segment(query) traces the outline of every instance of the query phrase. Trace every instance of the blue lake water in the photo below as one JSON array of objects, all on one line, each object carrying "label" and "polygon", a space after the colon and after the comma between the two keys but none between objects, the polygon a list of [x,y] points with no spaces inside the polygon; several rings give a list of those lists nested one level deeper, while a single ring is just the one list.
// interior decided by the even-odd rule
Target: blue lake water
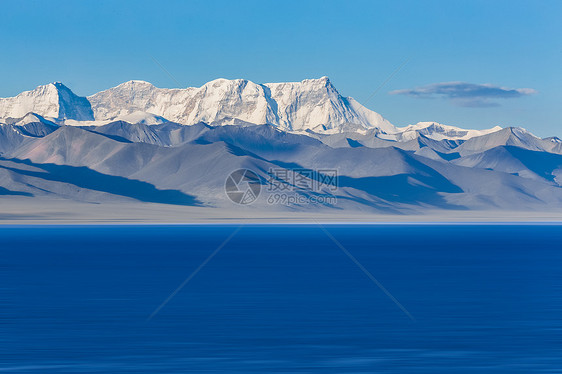
[{"label": "blue lake water", "polygon": [[148,318],[238,226],[198,226],[0,227],[0,372],[41,373],[265,373],[314,373],[562,373],[562,225],[386,225],[324,226],[392,295],[415,319],[411,319],[317,226],[244,226],[152,319]]}]

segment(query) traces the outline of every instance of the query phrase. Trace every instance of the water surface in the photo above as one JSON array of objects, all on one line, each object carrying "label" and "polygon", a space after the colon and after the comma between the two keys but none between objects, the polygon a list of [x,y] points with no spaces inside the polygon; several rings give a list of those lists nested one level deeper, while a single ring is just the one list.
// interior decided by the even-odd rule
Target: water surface
[{"label": "water surface", "polygon": [[0,227],[0,372],[59,373],[182,373],[188,372],[273,373],[542,373],[562,372],[562,225],[386,225],[324,226],[414,317],[413,321],[317,226],[245,226],[151,319],[147,319],[238,226],[199,226]]}]

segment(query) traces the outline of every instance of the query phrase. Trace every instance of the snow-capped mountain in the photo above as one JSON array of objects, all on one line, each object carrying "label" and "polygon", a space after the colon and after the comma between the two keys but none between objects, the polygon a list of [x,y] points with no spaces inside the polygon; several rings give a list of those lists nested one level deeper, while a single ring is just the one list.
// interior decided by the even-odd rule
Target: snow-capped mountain
[{"label": "snow-capped mountain", "polygon": [[400,128],[399,127],[394,139],[401,141],[406,141],[414,139],[420,134],[424,135],[435,140],[453,139],[460,140],[465,140],[499,131],[503,128],[496,126],[490,129],[480,130],[468,130],[456,127],[433,122],[419,122],[419,123]]},{"label": "snow-capped mountain", "polygon": [[[92,202],[128,200],[214,207],[233,207],[224,193],[224,180],[233,170],[248,168],[255,171],[267,185],[269,169],[338,170],[338,191],[312,191],[324,197],[338,195],[338,205],[291,206],[287,209],[365,209],[380,212],[411,212],[426,209],[516,209],[545,210],[562,208],[562,141],[554,137],[542,139],[521,128],[494,128],[486,130],[468,130],[432,122],[423,122],[400,128],[395,127],[378,114],[341,95],[326,77],[299,82],[259,84],[244,80],[216,80],[197,88],[163,89],[141,81],[130,81],[86,98],[77,96],[61,83],[49,84],[0,101],[0,199],[12,196],[68,199]],[[265,209],[271,208],[262,200],[254,206]]]},{"label": "snow-capped mountain", "polygon": [[138,81],[130,81],[88,97],[96,120],[107,120],[137,112],[145,112],[154,114],[184,125],[191,125],[202,122],[212,125],[239,124],[270,124],[286,131],[304,131],[309,130],[323,132],[357,131],[372,128],[378,128],[386,132],[395,132],[394,126],[378,114],[365,108],[352,99],[341,96],[327,77],[311,79],[300,82],[257,84],[247,80],[239,79],[233,80],[217,79],[197,88],[175,89],[167,89],[157,88],[148,82]]},{"label": "snow-capped mountain", "polygon": [[231,125],[271,125],[281,130],[309,135],[352,134],[351,138],[359,136],[404,142],[413,140],[421,135],[434,140],[465,140],[497,131],[500,127],[484,130],[468,130],[432,122],[422,122],[398,129],[379,114],[364,107],[352,98],[342,96],[326,76],[318,79],[309,79],[298,82],[257,84],[247,80],[239,79],[233,80],[217,79],[198,87],[179,89],[158,88],[148,82],[133,80],[87,97],[79,97],[61,83],[48,84],[10,98],[0,99],[0,123],[13,123],[14,119],[23,118],[31,112],[59,124],[78,126],[102,126],[118,120],[134,124],[155,125],[170,122],[186,125],[205,123],[212,126]]},{"label": "snow-capped mountain", "polygon": [[23,92],[14,97],[8,98],[0,98],[0,118],[4,119],[9,118],[21,118],[25,116],[29,113],[34,113],[39,115],[57,120],[63,120],[68,119],[82,121],[93,120],[94,118],[90,103],[86,98],[77,96],[67,87],[59,82],[40,86],[33,90]]}]

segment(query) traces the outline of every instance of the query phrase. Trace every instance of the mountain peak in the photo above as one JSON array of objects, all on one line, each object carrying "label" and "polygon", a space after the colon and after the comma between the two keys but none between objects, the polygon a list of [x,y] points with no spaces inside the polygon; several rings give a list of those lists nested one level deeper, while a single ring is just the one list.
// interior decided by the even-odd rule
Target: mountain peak
[{"label": "mountain peak", "polygon": [[242,79],[234,79],[218,78],[213,80],[212,80],[204,84],[202,87],[225,87],[232,86],[243,87],[249,84],[250,83],[254,84],[255,83],[248,81],[250,80]]},{"label": "mountain peak", "polygon": [[49,84],[49,86],[54,87],[57,91],[58,93],[65,92],[71,95],[78,97],[79,96],[75,95],[73,91],[67,86],[61,82],[57,81],[58,82],[53,82]]},{"label": "mountain peak", "polygon": [[115,88],[120,87],[153,87],[155,86],[151,83],[146,81],[140,80],[129,80],[116,86]]},{"label": "mountain peak", "polygon": [[325,83],[329,83],[330,81],[329,77],[325,76],[323,76],[319,78],[311,78],[302,80],[302,83],[312,82]]},{"label": "mountain peak", "polygon": [[305,79],[300,82],[301,84],[308,85],[318,86],[335,88],[332,84],[330,80],[327,76],[321,76],[323,77],[312,79]]},{"label": "mountain peak", "polygon": [[93,113],[90,104],[86,98],[75,95],[70,89],[60,82],[55,82],[41,85],[30,91],[25,91],[14,97],[0,99],[0,118],[22,118],[29,113],[35,113],[43,117],[47,117],[60,121],[67,119],[80,120],[93,120]]},{"label": "mountain peak", "polygon": [[396,128],[378,114],[365,108],[355,101],[341,96],[327,76],[315,79],[307,79],[300,82],[272,83],[258,84],[245,79],[232,79],[218,78],[201,86],[174,90],[157,88],[146,82],[129,81],[118,86],[98,93],[89,97],[96,120],[108,120],[137,112],[150,113],[184,125],[191,125],[201,122],[213,125],[252,124],[269,124],[285,131],[296,131],[317,130],[323,132],[340,132],[361,131],[371,128],[378,128],[386,132],[393,132]]},{"label": "mountain peak", "polygon": [[55,81],[57,82],[52,82],[37,86],[35,89],[29,91],[25,91],[19,94],[21,95],[27,92],[40,92],[49,91],[53,92],[61,90],[63,90],[72,91],[68,87],[61,82],[59,81]]}]

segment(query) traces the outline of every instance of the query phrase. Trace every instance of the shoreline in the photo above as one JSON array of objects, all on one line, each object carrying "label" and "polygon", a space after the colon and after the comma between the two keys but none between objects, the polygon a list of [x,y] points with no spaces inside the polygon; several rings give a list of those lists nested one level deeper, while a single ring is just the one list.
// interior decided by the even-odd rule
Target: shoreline
[{"label": "shoreline", "polygon": [[27,225],[167,225],[209,225],[213,224],[228,225],[244,224],[263,225],[380,225],[411,225],[496,224],[562,224],[562,211],[518,211],[496,210],[465,210],[461,211],[441,210],[420,210],[410,214],[391,214],[346,210],[320,210],[315,212],[282,210],[261,210],[245,206],[234,206],[230,208],[213,208],[130,202],[87,203],[61,199],[24,199],[0,198],[0,226]]}]

